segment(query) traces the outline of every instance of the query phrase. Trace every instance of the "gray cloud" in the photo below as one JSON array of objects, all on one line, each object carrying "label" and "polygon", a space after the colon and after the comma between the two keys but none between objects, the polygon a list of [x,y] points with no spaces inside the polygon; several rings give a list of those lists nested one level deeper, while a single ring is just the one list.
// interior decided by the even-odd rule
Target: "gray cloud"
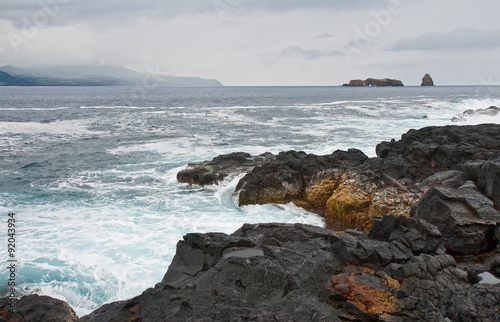
[{"label": "gray cloud", "polygon": [[431,32],[415,38],[408,38],[400,40],[394,44],[393,49],[398,51],[409,50],[457,50],[480,49],[500,47],[500,29],[492,30],[484,30],[464,29],[457,29],[447,33]]},{"label": "gray cloud", "polygon": [[[376,2],[372,0],[345,1],[337,0],[313,0],[306,2],[299,0],[277,0],[273,1],[259,0],[193,0],[187,1],[161,0],[105,0],[88,0],[84,1],[68,0],[43,0],[39,1],[29,0],[18,0],[3,4],[0,13],[0,19],[10,21],[17,27],[23,27],[26,20],[33,20],[33,16],[45,12],[50,14],[51,25],[64,25],[84,21],[90,22],[112,20],[114,24],[120,19],[124,24],[129,19],[152,16],[157,17],[172,17],[187,14],[212,13],[216,15],[219,11],[229,11],[241,14],[251,13],[256,11],[273,12],[284,12],[296,10],[326,9],[331,10],[355,10],[376,7]],[[55,15],[49,12],[58,10]]]},{"label": "gray cloud", "polygon": [[309,49],[305,49],[301,46],[289,46],[283,50],[280,54],[280,58],[301,58],[307,60],[314,60],[326,57],[338,56],[344,54],[344,52],[337,50],[329,50]]},{"label": "gray cloud", "polygon": [[316,35],[311,38],[315,39],[330,39],[336,37],[336,35],[329,33],[325,33],[317,35]]},{"label": "gray cloud", "polygon": [[290,46],[286,48],[281,52],[280,56],[286,58],[304,58],[307,60],[314,60],[322,57],[324,55],[323,54],[320,50],[316,49],[305,49],[300,46]]}]

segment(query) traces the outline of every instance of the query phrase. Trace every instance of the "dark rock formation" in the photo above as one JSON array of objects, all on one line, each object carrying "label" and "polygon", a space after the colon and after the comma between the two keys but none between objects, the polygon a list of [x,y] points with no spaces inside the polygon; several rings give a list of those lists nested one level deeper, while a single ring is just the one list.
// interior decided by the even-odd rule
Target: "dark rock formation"
[{"label": "dark rock formation", "polygon": [[462,165],[462,171],[468,179],[474,181],[480,190],[489,198],[491,198],[496,209],[500,210],[500,158],[489,160],[490,161],[478,160],[469,161]]},{"label": "dark rock formation", "polygon": [[422,77],[422,81],[421,86],[434,86],[434,83],[430,75],[429,74],[425,74],[423,78]]},{"label": "dark rock formation", "polygon": [[52,322],[56,321],[67,322],[76,321],[78,318],[73,310],[66,302],[46,296],[33,295],[24,296],[16,302],[14,314],[9,313],[10,307],[8,298],[0,298],[0,321],[16,321],[29,322],[33,321],[48,322]]},{"label": "dark rock formation", "polygon": [[401,140],[381,143],[376,146],[376,154],[383,159],[384,168],[392,168],[391,174],[398,178],[409,178],[418,181],[438,172],[449,170],[458,169],[466,162],[472,160],[488,160],[500,157],[500,124],[482,124],[474,126],[457,126],[429,127],[418,130],[411,130],[402,136]]},{"label": "dark rock formation", "polygon": [[483,109],[472,110],[472,109],[467,110],[460,114],[459,114],[451,119],[452,122],[461,122],[465,121],[470,117],[483,115],[486,116],[495,116],[499,114],[500,112],[500,108],[499,108],[495,106],[490,106],[490,107]]},{"label": "dark rock formation", "polygon": [[227,178],[233,177],[239,174],[247,172],[273,156],[269,153],[257,156],[251,156],[250,154],[242,152],[236,152],[226,155],[221,155],[215,158],[211,161],[206,161],[188,164],[187,169],[180,171],[177,175],[177,180],[180,182],[193,184],[206,185],[215,184]]},{"label": "dark rock formation", "polygon": [[500,319],[500,285],[480,285],[471,283],[467,272],[458,267],[453,257],[443,253],[444,248],[439,242],[440,234],[436,227],[416,219],[394,216],[377,217],[369,234],[353,231],[337,233],[317,227],[297,224],[267,224],[245,225],[233,234],[188,234],[178,243],[176,255],[161,283],[130,300],[107,304],[79,321],[266,321],[272,320],[283,321],[378,321],[445,321],[445,319],[475,321],[492,321]]},{"label": "dark rock formation", "polygon": [[470,180],[457,189],[436,185],[429,189],[425,195],[420,200],[414,217],[425,220],[430,223],[436,225],[443,235],[443,242],[447,249],[455,253],[464,254],[476,254],[494,249],[498,243],[498,239],[495,238],[495,230],[500,223],[500,212],[493,208],[493,202],[477,191],[476,186]]},{"label": "dark rock formation", "polygon": [[399,80],[385,78],[383,79],[379,79],[369,78],[365,80],[352,80],[347,84],[343,84],[343,86],[353,86],[357,87],[368,86],[404,86],[404,84]]},{"label": "dark rock formation", "polygon": [[343,169],[357,166],[363,163],[368,157],[360,151],[355,149],[351,149],[347,151],[342,151],[338,150],[329,155],[319,156],[293,151],[283,152],[276,156],[272,161],[264,163],[259,167],[253,169],[251,172],[241,179],[236,188],[239,194],[239,204],[241,205],[271,203],[269,202],[280,203],[289,202],[293,200],[302,198],[304,189],[313,178],[319,172],[326,169]]},{"label": "dark rock formation", "polygon": [[[473,180],[481,191],[494,200],[499,208],[500,176],[498,172],[499,165],[492,161],[500,157],[500,125],[485,124],[476,126],[462,126],[430,127],[418,130],[411,130],[402,136],[401,141],[381,142],[376,149],[378,157],[369,159],[360,150],[336,151],[330,155],[320,156],[293,151],[284,152],[277,155],[266,154],[252,157],[247,154],[235,154],[219,157],[210,162],[191,164],[188,169],[180,172],[177,179],[182,182],[205,184],[213,184],[223,179],[229,170],[233,176],[242,171],[249,171],[239,182],[235,190],[239,205],[292,202],[301,207],[324,216],[327,228],[334,230],[344,230],[350,228],[368,231],[374,217],[389,213],[409,216],[411,207],[431,185],[438,183],[453,182],[455,190],[467,180]],[[453,172],[437,174],[449,170]],[[458,170],[464,171],[457,174]]]}]

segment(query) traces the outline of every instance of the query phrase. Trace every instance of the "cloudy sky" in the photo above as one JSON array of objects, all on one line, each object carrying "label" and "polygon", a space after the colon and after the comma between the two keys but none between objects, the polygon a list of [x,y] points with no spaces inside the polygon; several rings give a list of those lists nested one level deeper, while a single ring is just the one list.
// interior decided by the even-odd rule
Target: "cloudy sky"
[{"label": "cloudy sky", "polygon": [[0,65],[11,64],[17,66],[64,64],[95,64],[124,66],[140,72],[157,72],[179,76],[197,76],[217,79],[226,85],[339,85],[354,78],[385,77],[400,79],[407,85],[419,85],[423,74],[430,73],[438,85],[500,85],[500,0],[352,0],[187,0],[183,1],[161,0],[0,0]]}]

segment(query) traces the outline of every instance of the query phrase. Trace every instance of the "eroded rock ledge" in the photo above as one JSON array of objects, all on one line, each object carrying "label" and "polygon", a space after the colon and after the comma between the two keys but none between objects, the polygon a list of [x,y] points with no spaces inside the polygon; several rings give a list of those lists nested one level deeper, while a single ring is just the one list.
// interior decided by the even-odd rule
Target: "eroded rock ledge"
[{"label": "eroded rock ledge", "polygon": [[239,182],[235,191],[239,205],[292,202],[310,211],[324,216],[327,228],[338,231],[353,228],[368,231],[374,216],[390,213],[408,216],[422,195],[435,183],[453,184],[456,189],[468,180],[472,181],[480,192],[492,199],[496,208],[500,209],[500,130],[500,126],[492,123],[474,126],[456,126],[432,127],[408,131],[399,141],[383,142],[376,146],[377,157],[369,158],[358,150],[336,151],[329,155],[320,156],[294,151],[283,152],[277,155],[268,154],[256,156],[238,154],[239,165],[235,163],[234,155],[220,156],[213,160],[190,165],[178,174],[178,181],[197,184],[213,184],[230,175],[235,175],[234,169],[244,169],[247,173]]},{"label": "eroded rock ledge", "polygon": [[177,252],[161,283],[132,299],[105,305],[79,321],[348,321],[406,321],[410,320],[429,321],[443,321],[447,318],[456,321],[494,321],[500,319],[500,285],[477,284],[477,274],[466,270],[451,256],[445,253],[445,248],[440,242],[441,234],[436,227],[421,220],[394,215],[376,218],[369,233],[349,230],[342,234],[317,227],[298,224],[267,224],[245,225],[231,235],[219,234],[188,234],[177,244]]}]

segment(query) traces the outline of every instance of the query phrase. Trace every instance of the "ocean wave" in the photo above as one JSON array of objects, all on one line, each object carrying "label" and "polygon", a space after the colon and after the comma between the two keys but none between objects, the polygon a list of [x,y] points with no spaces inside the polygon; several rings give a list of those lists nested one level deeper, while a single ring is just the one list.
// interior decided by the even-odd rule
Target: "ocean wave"
[{"label": "ocean wave", "polygon": [[44,107],[32,107],[30,108],[0,108],[0,110],[5,111],[5,110],[8,111],[50,111],[61,110],[70,109],[70,107],[54,107],[50,108]]},{"label": "ocean wave", "polygon": [[33,134],[40,133],[61,134],[65,134],[71,136],[79,136],[91,133],[88,129],[88,125],[93,121],[87,118],[86,120],[57,120],[53,122],[44,123],[40,122],[0,122],[0,134]]},{"label": "ocean wave", "polygon": [[78,108],[83,109],[135,109],[139,110],[146,109],[155,109],[158,107],[149,107],[131,106],[81,106]]}]

